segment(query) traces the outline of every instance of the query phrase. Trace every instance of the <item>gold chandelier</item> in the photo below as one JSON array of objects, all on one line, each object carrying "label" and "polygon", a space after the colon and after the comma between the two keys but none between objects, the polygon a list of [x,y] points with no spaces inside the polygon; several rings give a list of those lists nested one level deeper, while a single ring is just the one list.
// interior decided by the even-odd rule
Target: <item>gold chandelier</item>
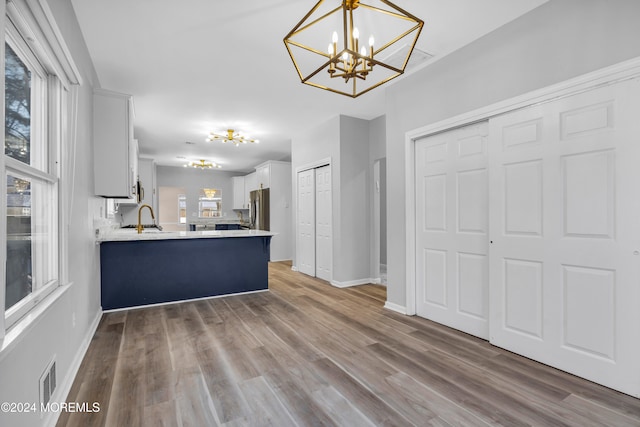
[{"label": "gold chandelier", "polygon": [[246,137],[242,136],[238,133],[237,133],[232,129],[228,129],[226,135],[217,134],[212,132],[206,140],[208,142],[216,141],[219,140],[224,143],[228,142],[232,142],[236,147],[240,144],[253,143],[259,143],[259,140]]},{"label": "gold chandelier", "polygon": [[[386,0],[320,0],[294,28],[284,37],[284,42],[302,83],[355,98],[387,82],[403,73],[425,22]],[[360,42],[361,35],[368,38],[368,46]]]},{"label": "gold chandelier", "polygon": [[190,167],[204,169],[221,168],[221,165],[218,164],[214,162],[207,162],[203,159],[201,159],[201,160],[193,162],[188,163],[190,164],[184,165],[184,167]]},{"label": "gold chandelier", "polygon": [[216,189],[204,188],[202,189],[205,194],[205,197],[208,199],[214,199],[216,194],[218,190]]}]

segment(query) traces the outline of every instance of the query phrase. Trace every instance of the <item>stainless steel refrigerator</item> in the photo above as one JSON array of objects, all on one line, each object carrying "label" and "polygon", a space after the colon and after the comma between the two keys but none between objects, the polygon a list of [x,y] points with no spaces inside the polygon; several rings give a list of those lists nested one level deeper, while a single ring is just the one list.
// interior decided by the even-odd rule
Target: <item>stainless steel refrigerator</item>
[{"label": "stainless steel refrigerator", "polygon": [[250,213],[250,225],[252,229],[270,231],[269,218],[269,188],[256,190],[250,192],[250,203],[249,207]]}]

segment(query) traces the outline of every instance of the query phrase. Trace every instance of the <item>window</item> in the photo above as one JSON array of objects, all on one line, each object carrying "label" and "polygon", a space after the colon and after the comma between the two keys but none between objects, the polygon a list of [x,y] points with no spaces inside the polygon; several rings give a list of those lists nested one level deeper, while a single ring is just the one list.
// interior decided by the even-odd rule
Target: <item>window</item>
[{"label": "window", "polygon": [[57,287],[59,283],[60,260],[59,216],[59,158],[59,139],[55,131],[61,129],[62,122],[61,101],[64,91],[60,81],[42,64],[9,18],[5,38],[5,134],[3,166],[4,180],[6,184],[3,211],[5,217],[6,231],[1,243],[4,247],[5,265],[3,285],[4,299],[4,328],[10,327]]},{"label": "window", "polygon": [[180,194],[179,196],[178,194],[178,211],[179,223],[182,224],[186,224],[187,213],[186,208],[186,197],[184,194]]},{"label": "window", "polygon": [[221,195],[221,191],[217,189],[204,188],[200,190],[199,201],[199,217],[203,218],[222,217]]}]

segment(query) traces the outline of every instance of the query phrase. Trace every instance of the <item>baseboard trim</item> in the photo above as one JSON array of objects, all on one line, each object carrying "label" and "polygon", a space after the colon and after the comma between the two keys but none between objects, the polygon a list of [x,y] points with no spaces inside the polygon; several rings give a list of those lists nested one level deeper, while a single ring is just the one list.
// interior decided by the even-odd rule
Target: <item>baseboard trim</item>
[{"label": "baseboard trim", "polygon": [[270,259],[269,263],[270,262],[276,262],[291,261],[291,258],[284,258],[282,259]]},{"label": "baseboard trim", "polygon": [[330,284],[335,287],[340,288],[345,288],[362,285],[375,283],[375,279],[370,278],[366,278],[364,279],[360,279],[351,281],[341,282],[333,280],[330,281]]},{"label": "baseboard trim", "polygon": [[405,306],[403,306],[387,301],[384,306],[384,308],[404,315],[407,315],[407,311]]},{"label": "baseboard trim", "polygon": [[[58,402],[65,402],[67,398],[85,355],[96,332],[104,311],[99,310],[92,322],[72,362],[68,371],[58,389]],[[57,423],[61,411],[51,411],[43,424],[45,426],[54,427]]]},{"label": "baseboard trim", "polygon": [[265,292],[269,292],[269,289],[261,289],[261,290],[242,292],[219,295],[210,296],[183,300],[173,301],[143,305],[121,308],[105,310],[102,312],[107,313],[141,309],[157,307],[175,304],[179,304],[198,301],[214,299],[227,297],[231,296],[235,296],[252,294]]}]

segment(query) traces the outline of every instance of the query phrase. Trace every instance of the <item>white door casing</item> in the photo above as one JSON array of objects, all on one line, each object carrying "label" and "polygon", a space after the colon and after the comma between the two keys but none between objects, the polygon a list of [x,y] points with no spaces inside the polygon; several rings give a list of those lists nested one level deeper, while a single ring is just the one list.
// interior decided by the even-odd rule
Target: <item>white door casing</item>
[{"label": "white door casing", "polygon": [[298,271],[315,277],[316,270],[315,249],[316,249],[315,234],[315,171],[312,169],[298,172],[297,177],[297,207],[298,211],[297,218],[298,223],[297,226],[296,256]]},{"label": "white door casing", "polygon": [[495,117],[489,121],[490,220],[491,242],[489,251],[491,287],[490,341],[496,345],[635,396],[640,396],[640,307],[640,94],[640,83],[635,79]]},{"label": "white door casing", "polygon": [[416,228],[416,314],[488,340],[489,293],[487,249],[488,221],[487,124],[483,122],[452,130],[417,141],[415,150]]},{"label": "white door casing", "polygon": [[331,281],[332,276],[332,191],[331,168],[329,164],[315,169],[315,255],[316,263],[315,276],[326,281]]}]

